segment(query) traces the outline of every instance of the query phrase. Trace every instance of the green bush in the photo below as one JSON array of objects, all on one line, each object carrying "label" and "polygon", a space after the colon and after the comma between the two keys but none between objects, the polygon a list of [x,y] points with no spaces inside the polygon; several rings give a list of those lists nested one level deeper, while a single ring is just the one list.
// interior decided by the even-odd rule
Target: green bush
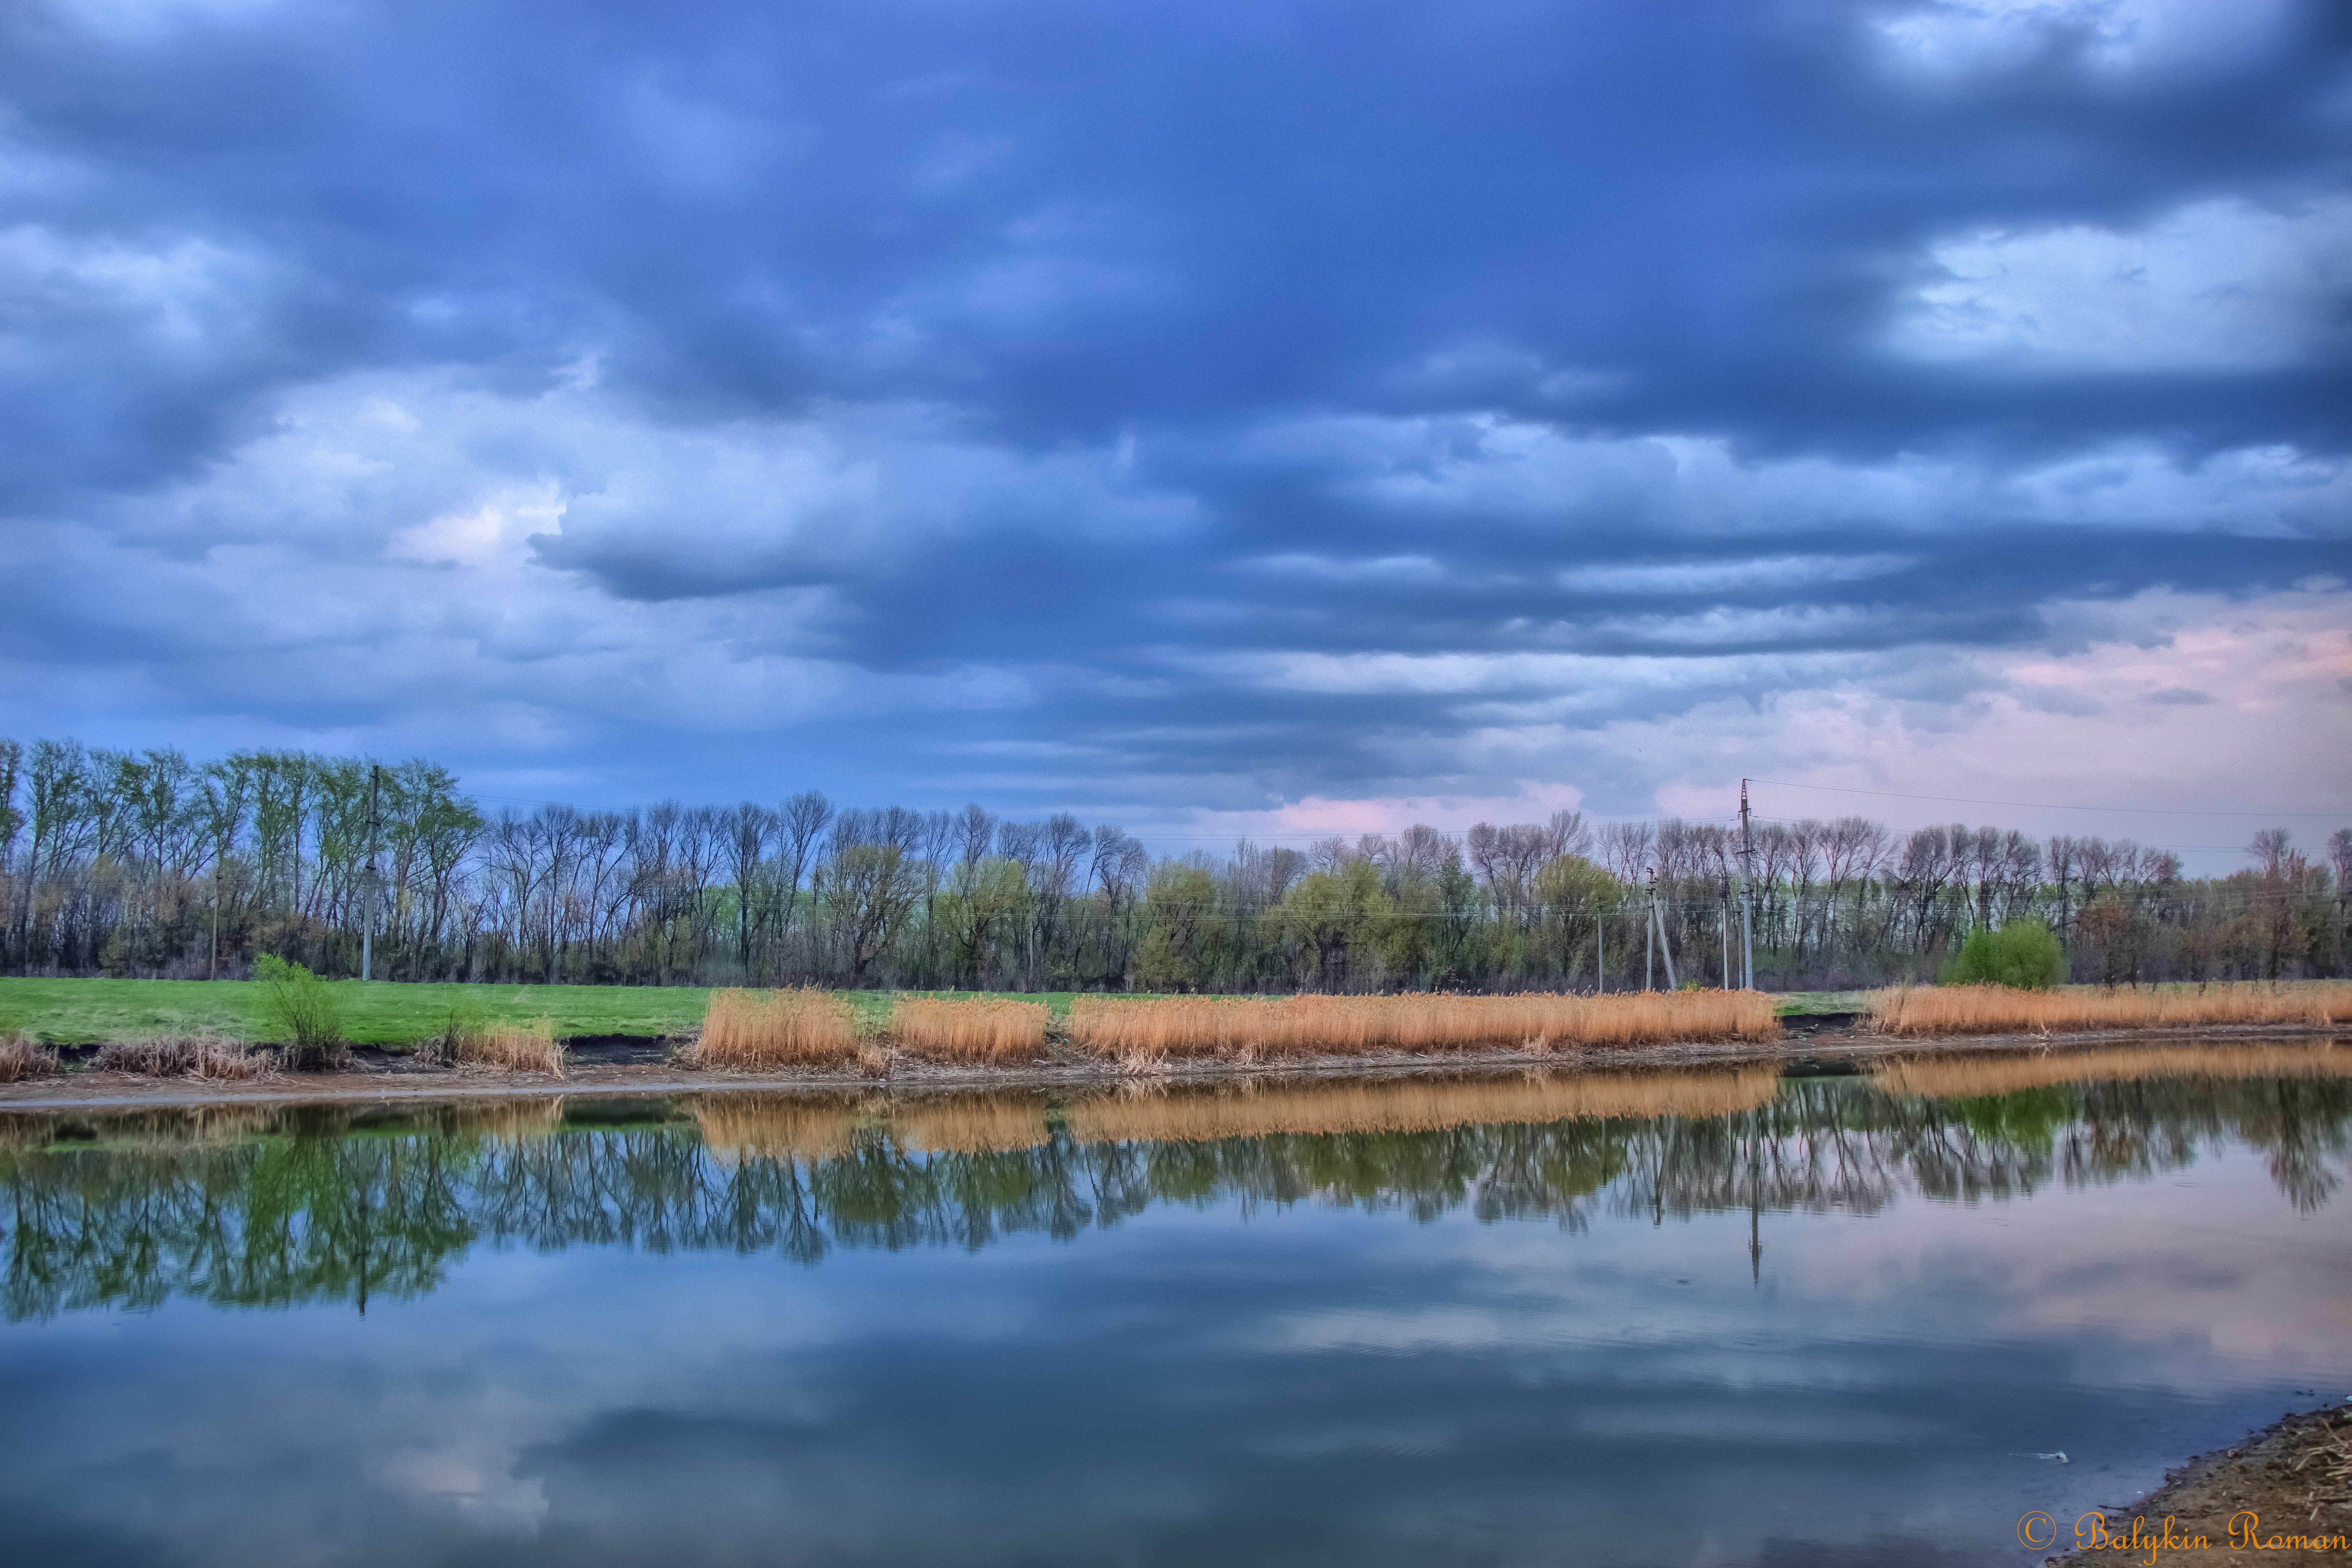
[{"label": "green bush", "polygon": [[331,986],[305,967],[268,953],[255,959],[254,978],[268,986],[268,1008],[273,1019],[292,1039],[293,1066],[312,1066],[325,1062],[340,1051],[341,1021],[339,1004]]},{"label": "green bush", "polygon": [[1982,929],[1970,932],[1941,977],[1945,984],[1995,984],[2028,990],[2042,990],[2065,981],[2069,966],[2059,939],[2039,921],[2021,919],[1994,931]]}]

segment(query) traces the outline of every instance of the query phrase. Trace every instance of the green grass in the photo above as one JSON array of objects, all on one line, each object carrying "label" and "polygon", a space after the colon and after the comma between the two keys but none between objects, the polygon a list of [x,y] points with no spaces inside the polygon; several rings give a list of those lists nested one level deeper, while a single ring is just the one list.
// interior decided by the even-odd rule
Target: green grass
[{"label": "green grass", "polygon": [[[331,984],[342,1011],[343,1035],[356,1045],[400,1045],[420,1041],[440,1032],[453,1008],[464,1003],[489,1019],[551,1019],[559,1036],[673,1034],[701,1021],[708,993],[700,988],[429,984],[343,981]],[[21,1028],[49,1045],[73,1045],[130,1040],[170,1033],[208,1033],[245,1041],[277,1039],[282,1033],[268,1018],[265,987],[250,982],[188,982],[116,979],[0,979],[0,1030]]]},{"label": "green grass", "polygon": [[[647,1037],[677,1034],[701,1022],[709,995],[708,988],[564,985],[481,985],[342,981],[331,984],[342,1012],[343,1036],[356,1045],[398,1046],[417,1043],[441,1032],[453,1008],[463,1005],[488,1020],[551,1018],[558,1037],[615,1035]],[[0,1034],[19,1027],[48,1045],[79,1045],[133,1040],[173,1033],[205,1033],[242,1041],[276,1040],[282,1033],[268,1016],[265,987],[251,982],[0,978]],[[863,1022],[879,1029],[896,993],[860,991],[846,994]],[[1057,1018],[1066,1016],[1075,992],[1017,994],[1014,999],[1045,1002]],[[998,993],[920,992],[903,994],[959,997]]]},{"label": "green grass", "polygon": [[1802,991],[1781,994],[1778,1001],[1778,1012],[1781,1016],[1827,1014],[1857,1013],[1867,1010],[1871,993],[1867,990],[1846,990],[1843,991]]}]

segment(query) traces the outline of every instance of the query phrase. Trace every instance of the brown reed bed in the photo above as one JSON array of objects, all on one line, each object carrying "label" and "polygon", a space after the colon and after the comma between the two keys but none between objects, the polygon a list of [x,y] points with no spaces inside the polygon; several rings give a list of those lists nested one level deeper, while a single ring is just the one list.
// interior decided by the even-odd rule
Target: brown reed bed
[{"label": "brown reed bed", "polygon": [[1041,1096],[941,1097],[893,1105],[890,1121],[893,1140],[900,1148],[910,1151],[974,1153],[1012,1152],[1045,1144],[1052,1136],[1045,1121],[1045,1103]]},{"label": "brown reed bed", "polygon": [[1014,1065],[1032,1063],[1043,1054],[1052,1010],[1045,1004],[998,998],[948,999],[901,996],[893,1005],[885,1035],[889,1046],[924,1060],[957,1063]]},{"label": "brown reed bed", "polygon": [[687,1055],[697,1067],[720,1069],[838,1067],[861,1063],[861,1050],[854,1011],[845,999],[813,986],[766,991],[723,989],[711,993],[698,1039]]},{"label": "brown reed bed", "polygon": [[153,1078],[184,1077],[219,1081],[237,1081],[276,1077],[279,1067],[278,1052],[210,1036],[183,1036],[103,1044],[91,1058],[91,1068]]},{"label": "brown reed bed", "polygon": [[2352,1053],[2324,1041],[2305,1045],[2266,1044],[2195,1045],[2079,1050],[2061,1054],[1890,1060],[1874,1066],[1870,1075],[1878,1088],[1893,1095],[1926,1098],[1988,1096],[2084,1080],[2127,1080],[2175,1077],[2262,1079],[2352,1077]]},{"label": "brown reed bed", "polygon": [[2326,1027],[2352,1021],[2352,982],[2315,982],[2281,984],[2242,981],[2202,986],[2176,985],[2122,988],[2069,987],[2038,993],[1992,984],[1888,989],[1872,994],[1870,1026],[1876,1033],[1902,1037],[2081,1031],[2114,1028],[2180,1029],[2209,1026],[2297,1025]]},{"label": "brown reed bed", "polygon": [[453,1019],[432,1047],[435,1058],[460,1068],[472,1067],[509,1072],[533,1072],[565,1077],[566,1047],[555,1036],[551,1020],[545,1017],[530,1021]]},{"label": "brown reed bed", "polygon": [[1208,1058],[1250,1061],[1381,1052],[1432,1053],[1505,1047],[1545,1051],[1658,1043],[1775,1037],[1779,1032],[1774,1002],[1759,993],[1690,991],[1591,997],[1542,994],[1484,996],[1428,994],[1353,996],[1304,995],[1242,999],[1192,997],[1140,999],[1082,996],[1073,1003],[1067,1030],[1073,1047],[1135,1070],[1160,1061]]},{"label": "brown reed bed", "polygon": [[1291,1085],[1246,1082],[1198,1089],[1154,1086],[1074,1101],[1066,1113],[1071,1135],[1081,1142],[1147,1141],[1196,1142],[1282,1134],[1420,1132],[1478,1124],[1538,1124],[1562,1121],[1664,1116],[1714,1117],[1750,1110],[1768,1103],[1779,1093],[1779,1068],[1763,1065],[1720,1072],[1548,1075],[1539,1072],[1509,1080],[1431,1081]]},{"label": "brown reed bed", "polygon": [[20,1032],[0,1039],[0,1084],[18,1082],[56,1074],[60,1068],[56,1050]]},{"label": "brown reed bed", "polygon": [[723,1160],[736,1163],[747,1159],[814,1160],[838,1156],[850,1151],[857,1127],[875,1121],[882,1108],[866,1096],[815,1096],[733,1092],[698,1097],[689,1106],[706,1147]]}]

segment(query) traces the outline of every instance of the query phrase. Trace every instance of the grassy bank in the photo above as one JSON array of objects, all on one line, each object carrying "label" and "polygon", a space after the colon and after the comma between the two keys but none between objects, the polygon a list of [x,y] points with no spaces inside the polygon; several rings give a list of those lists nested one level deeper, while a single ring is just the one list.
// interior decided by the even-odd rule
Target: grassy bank
[{"label": "grassy bank", "polygon": [[[345,981],[330,985],[342,1013],[342,1033],[352,1044],[394,1046],[416,1043],[442,1031],[454,1009],[470,1009],[486,1020],[520,1023],[545,1017],[559,1037],[605,1035],[656,1036],[678,1032],[700,1024],[709,993],[700,988],[418,984]],[[141,1040],[166,1035],[212,1035],[233,1040],[265,1041],[282,1037],[268,1016],[266,987],[255,983],[88,979],[0,979],[0,1035],[16,1028],[52,1046]]]}]

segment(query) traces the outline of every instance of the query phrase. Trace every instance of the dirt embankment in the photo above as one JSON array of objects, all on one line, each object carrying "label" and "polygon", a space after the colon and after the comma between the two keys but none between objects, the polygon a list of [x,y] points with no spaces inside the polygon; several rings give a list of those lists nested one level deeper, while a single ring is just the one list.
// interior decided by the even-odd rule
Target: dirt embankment
[{"label": "dirt embankment", "polygon": [[2192,1458],[2140,1503],[2054,1524],[2062,1538],[2084,1547],[2044,1561],[2072,1568],[2120,1562],[2219,1568],[2225,1564],[2352,1564],[2352,1403],[2328,1410],[2294,1414],[2224,1449]]}]

